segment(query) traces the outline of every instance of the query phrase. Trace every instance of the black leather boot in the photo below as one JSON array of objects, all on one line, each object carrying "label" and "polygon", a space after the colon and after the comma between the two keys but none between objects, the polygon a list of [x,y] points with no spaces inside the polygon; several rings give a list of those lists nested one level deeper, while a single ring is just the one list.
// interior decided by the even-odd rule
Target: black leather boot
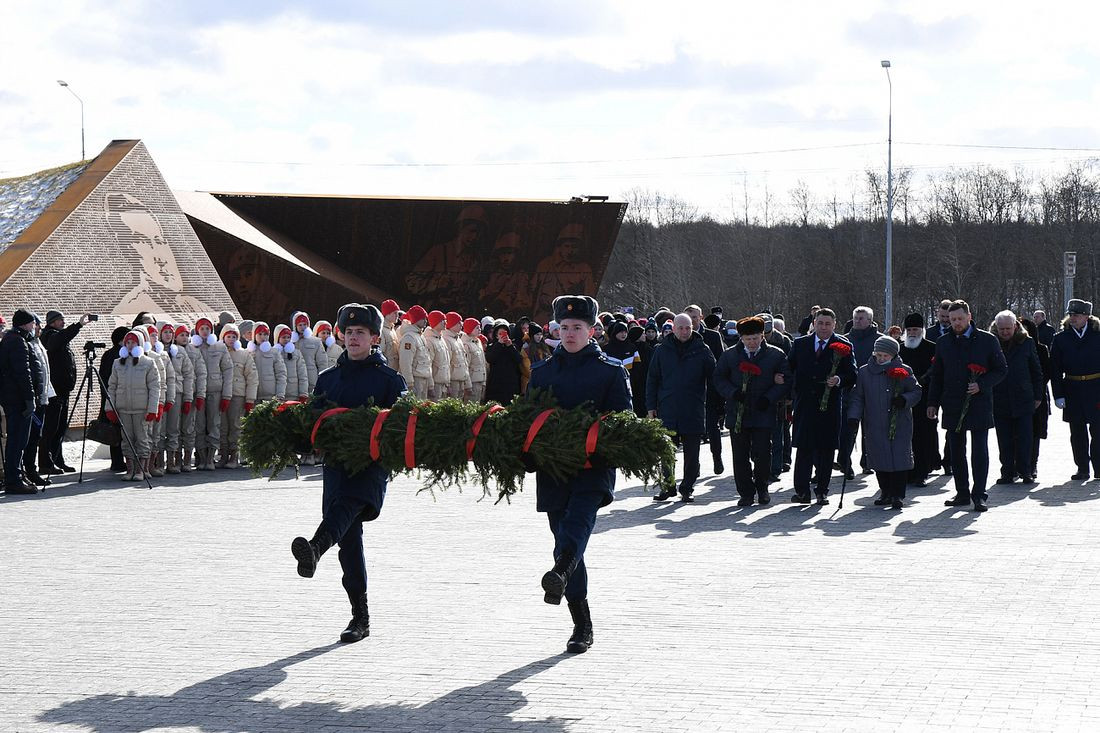
[{"label": "black leather boot", "polygon": [[593,630],[590,612],[587,600],[568,602],[568,607],[574,623],[574,628],[566,648],[566,653],[585,653],[593,644]]},{"label": "black leather boot", "polygon": [[312,540],[307,540],[303,537],[296,537],[292,542],[292,553],[298,562],[297,572],[301,577],[310,578],[314,575],[320,557],[334,544],[325,532],[318,531]]},{"label": "black leather boot", "polygon": [[341,634],[339,639],[341,643],[353,643],[361,640],[369,635],[369,619],[367,595],[364,593],[359,597],[351,600],[353,616],[347,627]]},{"label": "black leather boot", "polygon": [[544,593],[544,602],[549,604],[560,605],[567,584],[578,563],[577,558],[569,554],[564,554],[558,557],[552,569],[544,574],[541,583]]}]

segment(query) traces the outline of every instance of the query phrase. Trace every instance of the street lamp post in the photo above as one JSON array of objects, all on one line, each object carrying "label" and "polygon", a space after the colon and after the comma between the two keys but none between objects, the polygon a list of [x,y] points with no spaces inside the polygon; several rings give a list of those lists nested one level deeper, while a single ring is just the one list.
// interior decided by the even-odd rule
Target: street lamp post
[{"label": "street lamp post", "polygon": [[892,265],[892,217],[894,192],[892,180],[892,82],[890,76],[891,61],[882,59],[881,66],[885,69],[888,82],[889,94],[888,121],[888,157],[887,182],[886,246],[885,289],[885,309],[884,326],[888,327],[893,324],[892,318],[893,306]]},{"label": "street lamp post", "polygon": [[80,104],[81,116],[81,161],[85,161],[85,137],[84,114],[84,107],[82,99],[74,92],[67,82],[58,79],[56,83],[65,88],[77,99]]}]

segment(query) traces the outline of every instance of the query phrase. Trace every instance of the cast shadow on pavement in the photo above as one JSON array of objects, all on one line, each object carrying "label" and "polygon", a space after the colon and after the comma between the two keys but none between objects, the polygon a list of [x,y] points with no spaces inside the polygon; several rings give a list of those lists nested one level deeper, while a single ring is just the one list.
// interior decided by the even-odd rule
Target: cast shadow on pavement
[{"label": "cast shadow on pavement", "polygon": [[257,667],[235,670],[182,689],[170,695],[98,695],[66,703],[37,715],[40,722],[84,727],[96,733],[139,733],[160,728],[193,728],[204,733],[234,733],[238,731],[310,730],[480,731],[506,728],[541,733],[565,733],[570,719],[552,717],[535,720],[515,720],[509,716],[527,706],[527,698],[512,687],[552,667],[568,655],[564,653],[530,663],[482,683],[459,689],[422,705],[396,703],[350,707],[340,702],[300,702],[288,704],[257,697],[286,680],[288,667],[341,647],[336,643],[309,650]]},{"label": "cast shadow on pavement", "polygon": [[1096,480],[1085,482],[1072,480],[1065,483],[1042,488],[1027,494],[1028,498],[1038,501],[1044,506],[1063,506],[1100,498],[1100,481]]},{"label": "cast shadow on pavement", "polygon": [[[150,490],[145,482],[123,481],[124,474],[103,470],[92,472],[85,470],[83,483],[78,483],[78,473],[66,474],[51,477],[53,484],[38,494],[16,495],[3,494],[0,498],[0,504],[9,502],[54,500],[100,492],[127,489]],[[214,472],[193,471],[186,474],[167,475],[163,477],[150,479],[152,490],[211,485],[230,486],[238,482],[249,481],[254,478],[248,469],[220,469]],[[293,471],[287,475],[293,480]],[[287,476],[281,476],[277,481]]]}]

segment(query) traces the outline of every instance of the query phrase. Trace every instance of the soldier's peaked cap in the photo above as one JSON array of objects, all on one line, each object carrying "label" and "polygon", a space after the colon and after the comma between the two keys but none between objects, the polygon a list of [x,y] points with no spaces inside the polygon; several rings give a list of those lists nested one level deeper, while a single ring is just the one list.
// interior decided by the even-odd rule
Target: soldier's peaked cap
[{"label": "soldier's peaked cap", "polygon": [[595,323],[599,309],[597,301],[592,297],[580,295],[563,295],[556,298],[553,302],[553,310],[554,320],[560,323],[566,319],[581,319],[591,325]]},{"label": "soldier's peaked cap", "polygon": [[361,326],[367,328],[373,335],[380,332],[383,318],[379,309],[373,305],[369,304],[350,303],[343,306],[338,310],[337,325],[340,330],[344,331],[351,326]]}]

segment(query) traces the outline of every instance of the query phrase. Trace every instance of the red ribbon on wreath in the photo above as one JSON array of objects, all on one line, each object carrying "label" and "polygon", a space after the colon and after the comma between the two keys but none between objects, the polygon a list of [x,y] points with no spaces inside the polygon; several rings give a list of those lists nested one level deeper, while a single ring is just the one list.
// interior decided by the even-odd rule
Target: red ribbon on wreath
[{"label": "red ribbon on wreath", "polygon": [[607,416],[606,414],[599,417],[590,427],[587,433],[585,449],[586,451],[586,460],[583,468],[592,468],[589,458],[594,454],[596,450],[600,424]]},{"label": "red ribbon on wreath", "polygon": [[471,428],[472,437],[466,443],[468,461],[472,459],[477,438],[488,415],[505,410],[501,405],[492,405],[475,420]]},{"label": "red ribbon on wreath", "polygon": [[310,439],[311,445],[315,445],[317,434],[323,422],[334,415],[349,411],[349,408],[343,407],[336,407],[325,411],[319,416],[314,425],[312,430]]},{"label": "red ribbon on wreath", "polygon": [[275,408],[275,413],[282,413],[287,409],[292,406],[304,404],[299,401],[287,401],[282,403]]},{"label": "red ribbon on wreath", "polygon": [[384,423],[391,411],[390,409],[381,409],[377,415],[371,430],[369,443],[371,460],[378,461],[380,457],[380,451],[379,436]]},{"label": "red ribbon on wreath", "polygon": [[548,409],[539,414],[533,421],[527,434],[523,447],[522,452],[527,453],[534,439],[546,421],[556,410],[554,409]]},{"label": "red ribbon on wreath", "polygon": [[407,468],[411,469],[416,467],[415,454],[415,430],[417,421],[418,407],[414,407],[410,412],[407,424],[405,439],[405,463]]}]

